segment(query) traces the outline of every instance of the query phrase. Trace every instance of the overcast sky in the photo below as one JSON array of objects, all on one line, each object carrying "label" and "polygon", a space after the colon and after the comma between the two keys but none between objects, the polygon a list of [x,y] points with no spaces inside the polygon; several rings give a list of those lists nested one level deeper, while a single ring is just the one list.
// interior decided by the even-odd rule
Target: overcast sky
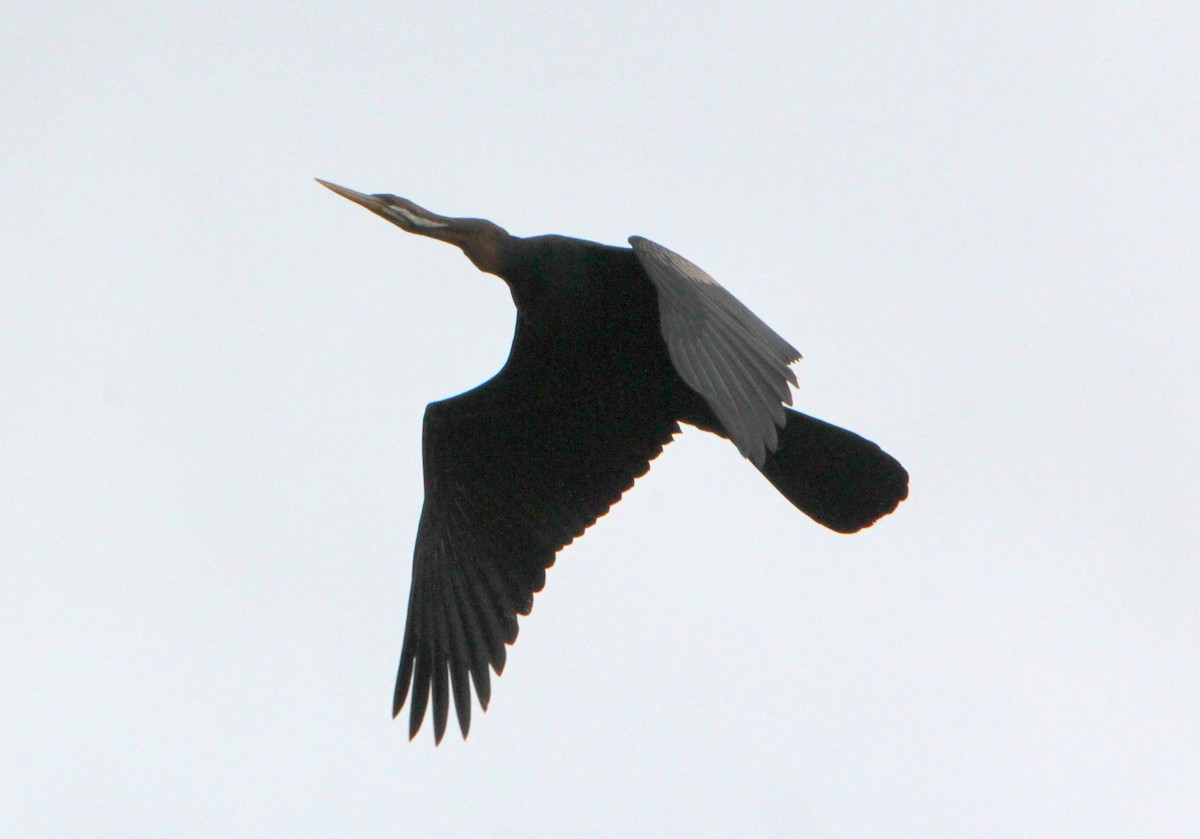
[{"label": "overcast sky", "polygon": [[[1200,7],[1195,2],[1027,3],[641,3],[108,3],[9,7],[0,37],[0,828],[8,837],[803,836],[821,837],[1183,836],[1200,825],[1200,338]],[[389,716],[421,496],[420,423],[425,404],[477,385],[504,363],[514,320],[508,291],[448,246],[407,235],[313,183],[312,177],[409,198],[441,214],[489,217],[519,236],[555,232],[621,245],[631,233],[652,237],[704,267],[803,351],[797,407],[875,439],[910,469],[911,498],[874,528],[849,538],[823,530],[792,508],[725,442],[687,430],[613,511],[559,557],[466,744],[451,730],[440,749]]]}]

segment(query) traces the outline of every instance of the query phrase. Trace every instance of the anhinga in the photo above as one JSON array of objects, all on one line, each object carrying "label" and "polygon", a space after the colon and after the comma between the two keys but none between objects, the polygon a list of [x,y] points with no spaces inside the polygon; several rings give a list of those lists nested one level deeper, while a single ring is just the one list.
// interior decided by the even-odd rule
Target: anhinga
[{"label": "anhinga", "polygon": [[626,249],[558,235],[517,238],[489,220],[442,217],[393,194],[368,195],[320,180],[323,185],[405,230],[458,246],[479,270],[499,276],[509,286],[518,314],[508,362],[493,378],[471,391],[428,405],[423,424],[424,504],[417,532],[410,596],[393,711],[397,716],[411,693],[410,738],[419,731],[432,693],[435,737],[439,743],[446,728],[451,693],[463,737],[470,730],[471,682],[485,711],[490,698],[490,667],[499,675],[518,632],[517,615],[527,615],[557,552],[608,511],[685,423],[725,437],[794,505],[823,526],[845,534],[861,530],[890,512],[907,496],[908,474],[898,462],[873,443],[851,432],[784,407],[797,380],[788,365],[801,357],[794,348],[699,268],[663,246],[635,235]]}]

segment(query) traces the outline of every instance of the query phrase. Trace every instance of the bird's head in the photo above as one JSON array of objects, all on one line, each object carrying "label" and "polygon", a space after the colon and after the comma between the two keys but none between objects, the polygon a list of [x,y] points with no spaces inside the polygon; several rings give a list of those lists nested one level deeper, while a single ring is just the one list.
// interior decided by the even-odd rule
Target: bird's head
[{"label": "bird's head", "polygon": [[500,275],[503,265],[505,252],[513,237],[498,225],[484,219],[444,217],[431,212],[404,198],[389,194],[366,194],[316,178],[316,181],[334,192],[366,208],[408,232],[450,243],[460,248],[480,271]]}]

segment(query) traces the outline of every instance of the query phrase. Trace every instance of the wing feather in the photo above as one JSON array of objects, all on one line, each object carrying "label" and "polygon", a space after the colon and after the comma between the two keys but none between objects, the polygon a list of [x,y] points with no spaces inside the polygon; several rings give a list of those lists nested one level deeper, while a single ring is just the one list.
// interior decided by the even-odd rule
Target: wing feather
[{"label": "wing feather", "polygon": [[[448,719],[449,701],[448,666],[449,650],[446,609],[429,610],[434,631],[433,648],[433,669],[432,698],[434,710],[434,723],[435,741],[440,742],[444,733]],[[437,596],[441,604],[446,602],[440,584],[437,588]]]},{"label": "wing feather", "polygon": [[469,731],[471,713],[469,671],[475,659],[470,649],[460,588],[455,579],[458,563],[451,563],[444,568],[444,593],[446,604],[445,616],[450,643],[449,650],[450,686],[460,730]]},{"label": "wing feather", "polygon": [[[461,653],[465,659],[482,709],[486,709],[490,698],[490,684],[488,638],[489,631],[480,624],[482,608],[474,601],[470,587],[463,575],[463,569],[461,563],[456,563],[453,569],[457,613],[460,620],[460,632],[465,650]],[[456,692],[456,707],[459,711],[461,725],[463,712]],[[469,688],[464,699],[469,705]],[[467,711],[469,725],[469,706]]]},{"label": "wing feather", "polygon": [[423,441],[426,494],[414,553],[412,589],[394,704],[396,714],[410,700],[410,736],[416,735],[432,700],[435,740],[442,738],[452,700],[463,736],[469,731],[471,683],[485,711],[491,692],[489,668],[500,674],[518,630],[517,615],[528,615],[556,554],[607,511],[635,481],[679,429],[666,404],[630,392],[627,381],[587,389],[547,388],[541,395],[511,392],[511,380],[523,376],[517,342],[507,365],[495,379],[458,397],[430,404],[425,415]]},{"label": "wing feather", "polygon": [[408,655],[415,658],[415,667],[413,675],[414,690],[411,698],[409,735],[411,739],[416,733],[424,716],[428,704],[433,676],[434,653],[433,644],[433,632],[428,620],[430,610],[422,605],[419,611],[420,620],[417,625],[418,631],[416,649]]},{"label": "wing feather", "polygon": [[796,378],[789,365],[800,358],[800,353],[705,272],[676,253],[643,237],[633,236],[628,241],[657,291],[662,332],[673,366],[686,383],[703,396],[742,454],[761,467],[768,453],[778,448],[778,430],[786,420],[780,403],[791,404],[789,385],[796,385]]},{"label": "wing feather", "polygon": [[754,419],[757,432],[763,435],[768,449],[773,451],[777,445],[777,427],[782,427],[786,420],[783,403],[791,404],[791,393],[784,380],[772,374],[770,363],[755,352],[754,348],[738,342],[734,336],[714,331],[710,337],[717,352],[721,353],[739,378],[753,403],[763,406],[763,411],[755,412]]}]

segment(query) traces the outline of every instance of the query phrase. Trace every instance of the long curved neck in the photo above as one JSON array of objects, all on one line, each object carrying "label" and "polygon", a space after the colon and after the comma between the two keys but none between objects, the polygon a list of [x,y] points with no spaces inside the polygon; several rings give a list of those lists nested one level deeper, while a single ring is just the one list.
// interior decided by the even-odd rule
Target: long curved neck
[{"label": "long curved neck", "polygon": [[503,277],[504,269],[514,262],[514,251],[521,241],[494,223],[483,219],[446,217],[432,212],[403,197],[384,193],[370,195],[318,179],[319,183],[336,193],[384,218],[407,232],[449,243],[459,247],[479,270]]},{"label": "long curved neck", "polygon": [[465,218],[443,218],[444,225],[416,228],[412,232],[457,246],[480,271],[502,276],[506,265],[511,264],[511,258],[522,241],[494,223],[483,219]]}]

